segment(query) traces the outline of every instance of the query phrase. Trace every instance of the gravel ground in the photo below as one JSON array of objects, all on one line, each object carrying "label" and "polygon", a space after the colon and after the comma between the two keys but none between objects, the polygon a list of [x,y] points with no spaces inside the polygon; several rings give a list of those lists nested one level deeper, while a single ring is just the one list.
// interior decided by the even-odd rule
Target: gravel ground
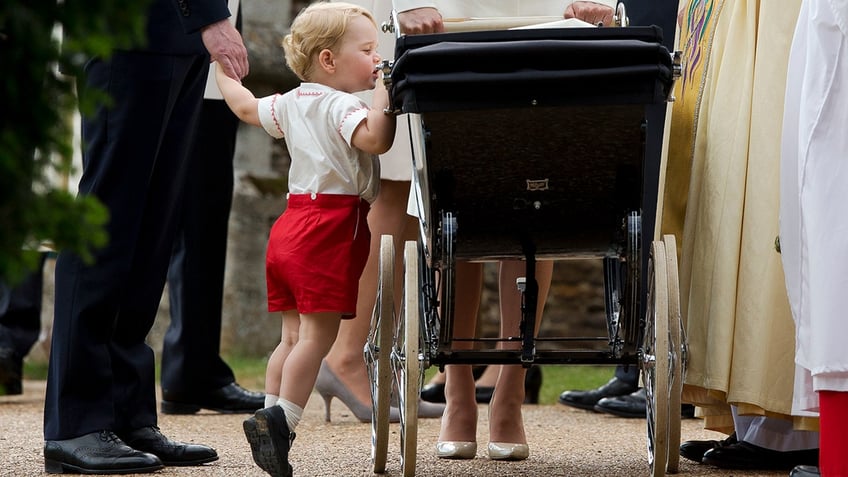
[{"label": "gravel ground", "polygon": [[[520,462],[494,462],[484,456],[487,437],[486,406],[479,408],[478,440],[480,444],[477,458],[465,461],[448,461],[435,458],[433,450],[438,435],[439,419],[419,420],[417,476],[584,476],[625,477],[648,475],[646,452],[645,421],[625,419],[578,410],[558,405],[527,405],[524,416],[531,452],[530,458]],[[291,460],[296,476],[374,476],[370,464],[370,426],[357,421],[339,401],[333,400],[331,423],[324,423],[323,399],[314,394],[305,411],[292,452]],[[152,475],[189,477],[210,476],[266,476],[253,462],[241,426],[244,415],[223,415],[212,413],[201,413],[193,416],[160,416],[160,427],[166,435],[178,440],[208,444],[216,448],[221,457],[218,461],[199,467],[168,467]],[[42,451],[42,418],[45,381],[25,381],[23,396],[0,396],[0,476],[27,476],[44,475]],[[788,472],[756,472],[724,471],[681,459],[680,474],[698,476],[787,476]],[[385,476],[393,477],[402,475],[399,458],[399,425],[391,424],[388,463]],[[682,422],[682,439],[723,439],[724,435],[702,429],[700,420],[690,419]]]}]

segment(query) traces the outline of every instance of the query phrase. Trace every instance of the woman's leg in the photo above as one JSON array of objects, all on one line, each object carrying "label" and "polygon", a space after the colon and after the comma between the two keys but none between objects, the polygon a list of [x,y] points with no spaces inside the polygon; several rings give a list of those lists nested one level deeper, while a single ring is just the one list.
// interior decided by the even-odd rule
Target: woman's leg
[{"label": "woman's leg", "polygon": [[[356,399],[367,406],[371,405],[370,384],[363,356],[363,349],[369,334],[371,316],[376,298],[378,279],[381,236],[385,234],[394,236],[396,261],[395,274],[395,282],[396,298],[402,288],[402,271],[403,243],[407,240],[415,240],[417,236],[417,219],[406,214],[410,182],[382,180],[380,195],[372,205],[368,218],[371,235],[371,246],[368,261],[360,279],[356,319],[345,320],[341,323],[339,335],[326,357],[326,362],[332,372],[353,394]],[[395,300],[399,307],[401,300]]]},{"label": "woman's leg", "polygon": [[[490,404],[489,417],[490,442],[526,443],[526,438],[521,411],[525,396],[524,382],[526,371],[521,365],[503,365],[501,369]],[[515,284],[516,278],[526,275],[526,265],[524,261],[512,260],[501,261],[499,273],[499,289],[501,316],[501,336],[518,336],[521,317],[521,295]],[[550,287],[553,269],[553,261],[538,261],[536,267],[536,280],[538,284],[538,296],[535,327],[534,334],[538,332],[546,298]],[[520,349],[521,342],[513,342],[499,342],[498,347],[504,349]]]},{"label": "woman's leg", "polygon": [[[475,392],[475,385],[471,365],[445,365],[446,383],[445,392],[446,406],[442,419],[439,441],[476,442],[477,406]],[[475,336],[476,322],[481,296],[483,275],[482,274],[482,264],[459,261],[456,267],[456,283],[454,311],[455,320],[453,336],[457,338],[470,338]],[[452,349],[470,349],[474,343],[458,341],[453,344]]]}]

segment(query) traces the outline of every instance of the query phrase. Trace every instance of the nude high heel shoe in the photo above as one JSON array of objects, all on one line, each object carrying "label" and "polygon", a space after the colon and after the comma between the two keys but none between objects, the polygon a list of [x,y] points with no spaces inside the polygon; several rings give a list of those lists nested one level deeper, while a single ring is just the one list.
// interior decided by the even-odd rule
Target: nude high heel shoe
[{"label": "nude high heel shoe", "polygon": [[[493,442],[489,441],[487,448],[490,460],[515,461],[526,460],[529,456],[529,447],[526,443]],[[489,409],[490,423],[491,421],[491,404]]]},{"label": "nude high heel shoe", "polygon": [[476,456],[477,448],[477,442],[451,441],[439,441],[436,445],[436,455],[438,458],[449,459],[472,459]]},{"label": "nude high heel shoe", "polygon": [[[325,422],[330,422],[330,410],[331,402],[334,397],[339,399],[342,403],[346,405],[355,417],[362,422],[371,422],[372,416],[372,411],[371,406],[358,401],[353,394],[338,378],[330,369],[326,362],[322,361],[316,381],[315,385],[315,389],[321,396],[325,403]],[[398,407],[390,407],[390,422],[396,423],[400,421],[399,412]]]},{"label": "nude high heel shoe", "polygon": [[[338,378],[330,369],[323,360],[316,380],[315,389],[325,401],[325,421],[330,423],[330,405],[333,397],[338,398],[347,406],[356,418],[362,422],[371,422],[372,412],[371,407],[357,400],[352,393]],[[445,408],[444,404],[426,402],[419,398],[418,413],[418,418],[440,418]],[[400,412],[397,406],[396,390],[392,395],[389,420],[392,423],[400,422]]]},{"label": "nude high heel shoe", "polygon": [[490,442],[488,445],[488,450],[489,458],[493,460],[506,460],[515,461],[527,459],[529,456],[529,446],[526,444],[497,442]]}]

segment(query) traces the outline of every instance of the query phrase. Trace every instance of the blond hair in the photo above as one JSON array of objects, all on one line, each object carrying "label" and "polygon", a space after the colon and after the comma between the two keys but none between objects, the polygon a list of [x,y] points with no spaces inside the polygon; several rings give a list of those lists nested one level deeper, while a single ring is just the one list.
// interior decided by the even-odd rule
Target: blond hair
[{"label": "blond hair", "polygon": [[359,15],[364,16],[377,26],[374,18],[369,11],[357,5],[343,2],[317,2],[310,5],[298,14],[292,23],[290,32],[283,40],[282,44],[285,54],[286,64],[302,81],[310,81],[315,60],[320,52],[325,49],[334,51],[343,37],[351,20]]}]

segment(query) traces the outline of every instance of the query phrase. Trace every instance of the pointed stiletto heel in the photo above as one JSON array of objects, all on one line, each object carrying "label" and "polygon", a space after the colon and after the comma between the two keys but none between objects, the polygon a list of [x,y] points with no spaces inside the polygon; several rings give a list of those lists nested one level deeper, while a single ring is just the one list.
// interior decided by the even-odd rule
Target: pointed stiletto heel
[{"label": "pointed stiletto heel", "polygon": [[[324,400],[325,406],[325,422],[331,422],[331,404],[333,396],[332,394],[327,394],[323,393],[319,390],[318,392]],[[317,390],[317,383],[316,388]]]}]

